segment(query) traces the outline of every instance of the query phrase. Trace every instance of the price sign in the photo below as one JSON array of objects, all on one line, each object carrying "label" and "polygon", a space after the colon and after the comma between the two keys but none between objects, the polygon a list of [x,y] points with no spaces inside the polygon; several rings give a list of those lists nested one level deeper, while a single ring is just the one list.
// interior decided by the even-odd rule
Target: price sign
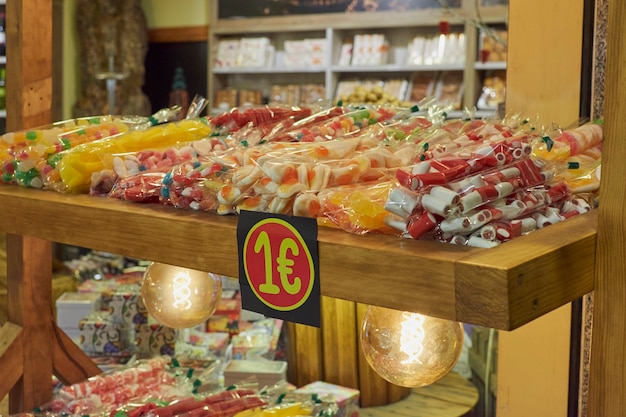
[{"label": "price sign", "polygon": [[319,259],[317,248],[317,223],[315,219],[247,211],[241,211],[238,222],[239,279],[242,295],[242,308],[272,317],[319,327],[320,319]]}]

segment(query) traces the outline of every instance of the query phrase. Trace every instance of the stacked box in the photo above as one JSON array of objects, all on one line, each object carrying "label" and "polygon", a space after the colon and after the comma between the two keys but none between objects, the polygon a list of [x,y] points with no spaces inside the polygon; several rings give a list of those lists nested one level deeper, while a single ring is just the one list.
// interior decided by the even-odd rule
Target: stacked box
[{"label": "stacked box", "polygon": [[175,353],[176,343],[178,335],[177,330],[163,325],[151,319],[146,323],[141,323],[135,326],[135,342],[136,354],[140,357],[148,357],[162,355],[166,355],[173,356]]},{"label": "stacked box", "polygon": [[273,61],[271,61],[272,53],[272,47],[269,38],[265,37],[246,37],[239,40],[239,49],[237,59],[237,66],[246,67],[264,67],[273,65]]},{"label": "stacked box", "polygon": [[207,322],[207,330],[210,332],[219,332],[228,333],[231,335],[239,334],[239,324],[241,312],[241,300],[240,293],[236,291],[223,290],[221,299],[215,312]]},{"label": "stacked box", "polygon": [[239,55],[239,51],[240,39],[226,39],[218,41],[218,46],[216,55],[215,68],[229,68],[237,66],[237,60]]},{"label": "stacked box", "polygon": [[131,284],[129,285],[121,285],[111,291],[106,295],[110,298],[109,305],[109,313],[113,322],[123,324],[129,328],[133,328],[137,325],[148,322],[148,312],[143,302],[141,295],[141,285]]},{"label": "stacked box", "polygon": [[122,324],[113,321],[110,313],[101,311],[92,313],[83,318],[79,324],[80,336],[80,340],[79,344],[82,350],[88,353],[117,355],[130,348],[131,332],[129,328]]},{"label": "stacked box", "polygon": [[320,66],[324,66],[326,63],[326,41],[323,37],[318,39],[304,39],[305,58],[305,62],[306,66],[315,67]]},{"label": "stacked box", "polygon": [[230,340],[230,334],[221,332],[209,332],[198,331],[194,329],[184,329],[182,340],[179,338],[176,344],[176,351],[177,355],[182,355],[191,358],[205,358],[213,356],[219,358],[224,357]]},{"label": "stacked box", "polygon": [[389,46],[385,38],[385,34],[360,34],[354,36],[354,42],[351,65],[356,66],[379,65],[387,64]]},{"label": "stacked box", "polygon": [[64,292],[56,301],[57,319],[57,324],[66,334],[72,338],[76,338],[80,336],[80,328],[79,330],[80,321],[86,316],[96,311],[100,310],[100,295],[96,293]]}]

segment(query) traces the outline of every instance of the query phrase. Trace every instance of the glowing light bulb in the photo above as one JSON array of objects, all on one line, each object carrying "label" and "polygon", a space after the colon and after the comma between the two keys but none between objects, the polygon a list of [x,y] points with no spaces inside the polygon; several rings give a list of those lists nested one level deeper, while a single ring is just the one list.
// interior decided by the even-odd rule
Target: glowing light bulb
[{"label": "glowing light bulb", "polygon": [[159,322],[169,327],[176,328],[188,328],[202,323],[213,315],[221,298],[222,288],[222,281],[220,276],[196,270],[158,263],[151,263],[146,270],[143,279],[141,292],[144,303],[149,313]]},{"label": "glowing light bulb", "polygon": [[463,347],[463,330],[462,323],[425,316],[420,314],[400,311],[370,305],[364,316],[360,336],[361,348],[368,363],[382,378],[396,385],[407,387],[420,387],[434,383],[451,371],[459,358]]}]

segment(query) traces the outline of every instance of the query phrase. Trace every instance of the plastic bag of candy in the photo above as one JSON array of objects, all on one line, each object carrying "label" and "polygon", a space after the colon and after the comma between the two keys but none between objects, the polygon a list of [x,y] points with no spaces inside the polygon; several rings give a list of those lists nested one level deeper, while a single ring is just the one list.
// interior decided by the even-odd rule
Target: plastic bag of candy
[{"label": "plastic bag of candy", "polygon": [[0,136],[0,143],[1,179],[4,184],[16,184],[27,187],[40,188],[53,188],[60,179],[57,165],[62,153],[81,144],[88,143],[109,137],[119,136],[129,130],[129,125],[123,118],[116,116],[101,116],[95,117],[66,120],[42,127],[15,132],[10,132]]},{"label": "plastic bag of candy", "polygon": [[132,131],[116,137],[83,144],[63,153],[57,164],[62,184],[58,187],[60,191],[76,193],[85,193],[89,192],[92,174],[113,168],[115,155],[132,152],[137,152],[148,149],[161,149],[184,143],[196,141],[208,137],[211,131],[206,119],[186,119],[181,121],[162,124],[143,130]]}]

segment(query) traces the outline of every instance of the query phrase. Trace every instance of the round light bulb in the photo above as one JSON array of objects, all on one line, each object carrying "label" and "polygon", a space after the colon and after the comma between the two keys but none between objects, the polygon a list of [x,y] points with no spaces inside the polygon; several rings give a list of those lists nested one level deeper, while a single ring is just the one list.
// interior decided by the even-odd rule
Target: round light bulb
[{"label": "round light bulb", "polygon": [[221,298],[222,290],[222,281],[220,276],[196,270],[158,263],[151,263],[145,271],[142,284],[141,292],[144,303],[148,311],[157,321],[166,326],[174,328],[188,328],[202,323],[213,315]]},{"label": "round light bulb", "polygon": [[382,378],[396,385],[414,388],[432,384],[451,371],[459,358],[463,347],[463,328],[461,323],[430,317],[416,313],[404,312],[370,305],[364,316],[361,331],[361,348],[368,363]]}]

